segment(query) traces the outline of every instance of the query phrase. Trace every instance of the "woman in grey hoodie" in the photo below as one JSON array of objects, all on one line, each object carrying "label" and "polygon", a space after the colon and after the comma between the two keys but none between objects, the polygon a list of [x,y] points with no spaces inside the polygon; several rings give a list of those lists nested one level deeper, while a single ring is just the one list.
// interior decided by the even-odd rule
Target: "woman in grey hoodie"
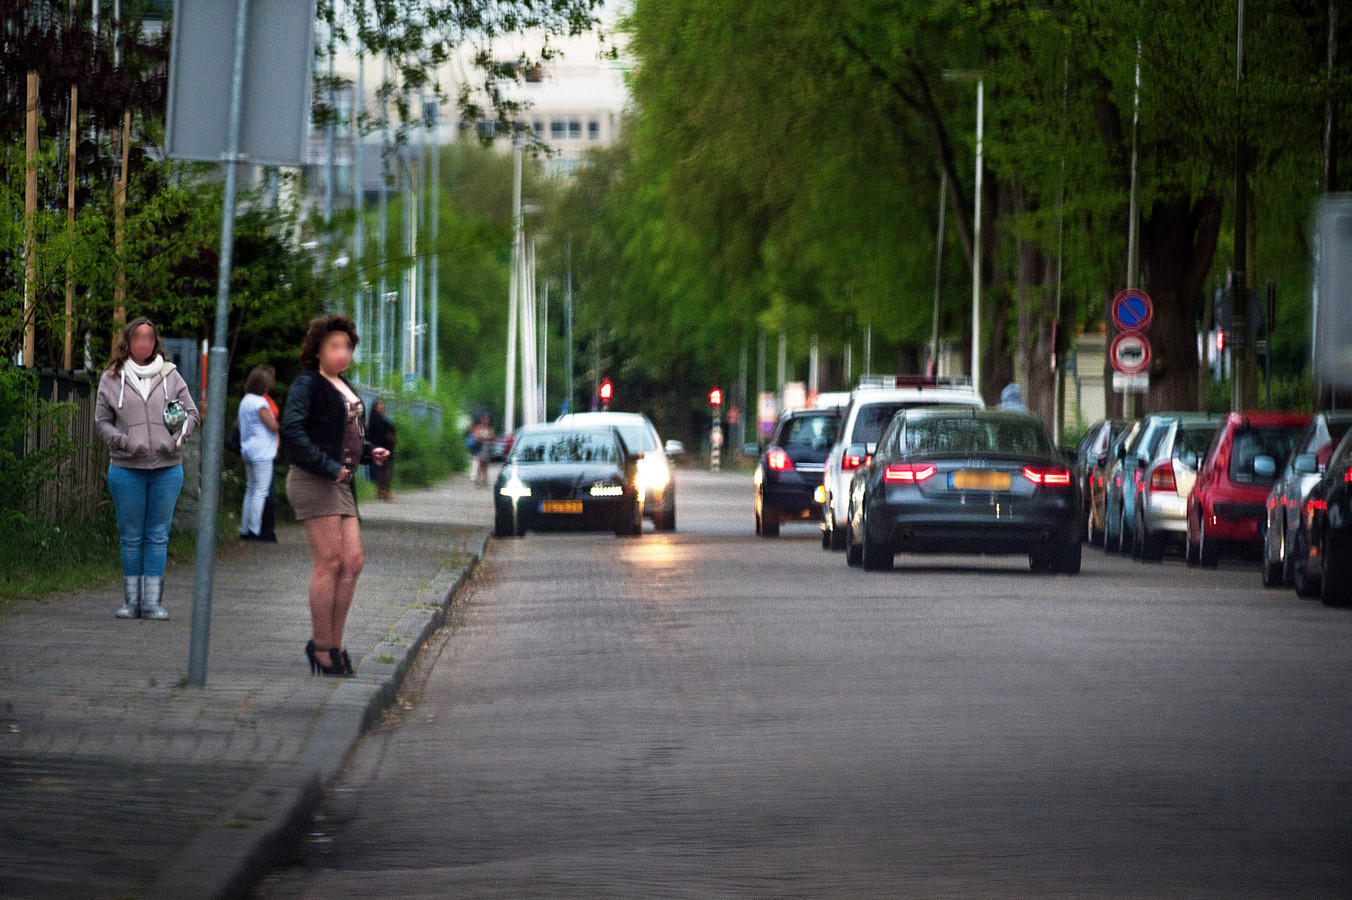
[{"label": "woman in grey hoodie", "polygon": [[111,360],[101,378],[96,400],[95,428],[110,450],[109,484],[116,511],[121,540],[121,558],[124,576],[124,605],[115,613],[118,618],[168,619],[161,602],[170,526],[183,481],[182,444],[201,421],[184,378],[166,358],[164,348],[153,322],[141,316],[128,323],[117,341]]}]

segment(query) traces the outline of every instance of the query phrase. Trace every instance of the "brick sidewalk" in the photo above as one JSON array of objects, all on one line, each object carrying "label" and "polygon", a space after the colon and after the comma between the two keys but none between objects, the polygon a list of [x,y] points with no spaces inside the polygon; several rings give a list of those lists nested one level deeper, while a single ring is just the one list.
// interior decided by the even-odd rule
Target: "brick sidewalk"
[{"label": "brick sidewalk", "polygon": [[217,896],[248,884],[281,846],[279,837],[303,824],[320,791],[336,776],[353,743],[378,709],[389,701],[423,639],[441,624],[455,587],[483,551],[490,504],[463,478],[435,490],[407,495],[394,505],[365,504],[363,530],[366,561],[345,640],[358,670],[356,679],[312,678],[302,651],[310,632],[306,598],[311,556],[300,528],[279,529],[279,545],[247,545],[217,565],[207,688],[185,687],[193,567],[181,564],[166,574],[165,603],[173,618],[166,622],[116,620],[121,587],[60,596],[0,613],[0,897]]}]

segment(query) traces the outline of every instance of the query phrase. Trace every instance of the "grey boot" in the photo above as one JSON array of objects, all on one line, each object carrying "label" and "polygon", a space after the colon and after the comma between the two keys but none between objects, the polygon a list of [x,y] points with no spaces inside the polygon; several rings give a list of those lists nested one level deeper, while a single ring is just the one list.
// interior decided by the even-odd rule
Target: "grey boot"
[{"label": "grey boot", "polygon": [[143,592],[141,610],[141,619],[163,620],[169,618],[168,612],[162,607],[161,602],[163,587],[163,576],[144,576],[143,583]]},{"label": "grey boot", "polygon": [[124,605],[115,612],[117,618],[132,619],[139,618],[141,614],[142,592],[141,576],[131,577],[124,577]]}]

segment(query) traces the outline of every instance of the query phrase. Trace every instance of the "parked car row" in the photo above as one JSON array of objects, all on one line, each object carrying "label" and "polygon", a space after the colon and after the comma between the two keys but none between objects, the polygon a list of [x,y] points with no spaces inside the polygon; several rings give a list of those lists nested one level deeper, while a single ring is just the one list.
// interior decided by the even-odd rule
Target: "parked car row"
[{"label": "parked car row", "polygon": [[1215,567],[1224,556],[1258,559],[1265,586],[1293,586],[1301,596],[1318,596],[1331,606],[1352,603],[1352,506],[1352,410],[1309,414],[1255,411],[1213,415],[1185,412],[1154,413],[1130,424],[1115,420],[1096,423],[1089,430],[1076,452],[1075,475],[1085,494],[1081,538],[1110,552],[1128,553],[1139,560],[1160,560],[1170,549],[1180,551],[1188,565]]}]

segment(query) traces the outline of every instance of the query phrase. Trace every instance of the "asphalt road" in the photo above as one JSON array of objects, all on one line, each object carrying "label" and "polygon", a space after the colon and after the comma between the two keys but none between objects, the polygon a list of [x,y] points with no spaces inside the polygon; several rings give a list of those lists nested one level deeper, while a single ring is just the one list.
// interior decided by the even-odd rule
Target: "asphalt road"
[{"label": "asphalt road", "polygon": [[1236,564],[1207,573],[1173,560],[1153,567],[1088,551],[1081,576],[1033,576],[1025,560],[901,557],[895,573],[863,573],[822,549],[812,526],[789,526],[777,541],[752,537],[749,477],[682,474],[678,534],[641,537],[547,535],[497,543],[468,599],[462,626],[429,646],[401,715],[365,740],[295,865],[272,878],[261,893],[269,898],[604,896],[919,896],[1314,897],[1352,894],[1352,615],[1261,587],[1255,570]]}]

